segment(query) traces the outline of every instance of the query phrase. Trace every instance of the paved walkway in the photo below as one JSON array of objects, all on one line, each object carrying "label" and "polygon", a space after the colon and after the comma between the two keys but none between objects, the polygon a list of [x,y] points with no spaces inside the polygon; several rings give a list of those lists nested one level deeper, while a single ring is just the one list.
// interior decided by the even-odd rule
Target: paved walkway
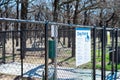
[{"label": "paved walkway", "polygon": [[[58,80],[92,80],[92,70],[88,69],[76,69],[72,68],[58,67],[57,70]],[[24,63],[24,76],[26,77],[30,76],[28,77],[35,77],[42,78],[42,76],[44,69],[44,65],[39,65]],[[21,64],[17,62],[13,62],[15,63],[1,64],[0,65],[0,73],[14,75],[21,75]],[[101,80],[101,72],[100,70],[96,70],[96,80]],[[49,73],[52,73],[54,71],[53,68],[49,68]],[[119,78],[120,76],[120,72],[118,72],[118,76],[117,77]],[[111,71],[107,71],[106,74],[109,74],[110,72]],[[119,79],[116,80],[120,80],[120,79]],[[109,78],[108,80],[110,80]]]}]

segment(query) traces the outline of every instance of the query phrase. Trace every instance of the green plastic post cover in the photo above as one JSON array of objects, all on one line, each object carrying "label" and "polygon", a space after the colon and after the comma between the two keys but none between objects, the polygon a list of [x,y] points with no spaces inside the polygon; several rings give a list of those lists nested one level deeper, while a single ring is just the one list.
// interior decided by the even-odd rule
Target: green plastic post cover
[{"label": "green plastic post cover", "polygon": [[54,59],[55,57],[55,41],[53,40],[49,40],[49,49],[48,47],[49,51],[48,54],[49,52],[49,57],[50,59]]}]

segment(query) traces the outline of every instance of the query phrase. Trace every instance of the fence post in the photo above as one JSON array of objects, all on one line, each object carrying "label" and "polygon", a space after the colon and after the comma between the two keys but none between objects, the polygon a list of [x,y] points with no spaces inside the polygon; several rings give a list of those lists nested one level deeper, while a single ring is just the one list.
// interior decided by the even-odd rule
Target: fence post
[{"label": "fence post", "polygon": [[3,32],[2,35],[3,33],[2,38],[3,36],[2,43],[2,47],[3,45],[2,51],[3,49],[2,54],[2,62],[5,63],[6,63],[6,57],[5,59],[6,55],[5,47],[6,39],[6,32],[4,30]]},{"label": "fence post", "polygon": [[45,80],[48,80],[48,22],[46,22],[45,25]]},{"label": "fence post", "polygon": [[106,41],[105,43],[106,34],[105,36],[106,31],[106,27],[103,27],[102,32],[102,52],[101,61],[102,59],[101,66],[102,66],[101,69],[102,67],[101,72],[101,80],[105,80],[105,57],[106,55],[105,56],[106,52],[105,54],[106,50],[105,52],[106,48],[105,50],[106,46]]},{"label": "fence post", "polygon": [[117,66],[118,64],[118,29],[116,27],[115,38],[115,55],[116,59],[115,68],[115,80],[116,80],[118,68]]},{"label": "fence post", "polygon": [[115,56],[116,54],[115,58],[116,56],[116,62],[115,69],[116,73],[117,71],[118,66],[117,68],[118,62],[118,29],[116,29],[115,36]]},{"label": "fence post", "polygon": [[114,74],[114,60],[115,62],[114,57],[114,38],[115,34],[114,33],[114,28],[112,31],[112,66],[111,64],[112,68],[111,66],[112,70],[112,78]]},{"label": "fence post", "polygon": [[23,31],[21,29],[20,34],[20,53],[21,65],[21,78],[23,78],[23,41],[22,43],[23,39]]},{"label": "fence post", "polygon": [[93,30],[93,80],[96,80],[96,27],[94,27]]},{"label": "fence post", "polygon": [[54,80],[57,80],[57,53],[58,49],[57,51],[58,41],[58,26],[55,26],[55,63],[54,68],[55,66],[55,72],[54,70],[55,74],[54,72],[55,75]]},{"label": "fence post", "polygon": [[12,53],[13,59],[12,57],[13,63],[15,61],[15,57],[14,50],[14,31],[12,29]]}]

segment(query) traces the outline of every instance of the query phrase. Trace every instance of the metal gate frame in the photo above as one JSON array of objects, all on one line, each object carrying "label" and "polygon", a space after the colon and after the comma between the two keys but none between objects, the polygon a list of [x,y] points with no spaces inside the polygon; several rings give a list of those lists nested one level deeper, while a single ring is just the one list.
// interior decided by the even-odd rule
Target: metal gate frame
[{"label": "metal gate frame", "polygon": [[[101,53],[102,51],[101,60],[102,58],[101,67],[102,65],[101,70],[101,80],[116,80],[117,73],[118,69],[117,64],[118,66],[118,31],[120,31],[120,29],[118,28],[106,28],[105,26],[101,28],[97,27],[94,27],[93,30],[93,80],[96,80],[96,30],[97,30],[101,29],[102,31],[102,46],[101,51],[102,49]],[[106,44],[105,46],[106,42],[106,32],[108,31],[112,31],[112,50],[108,51],[111,52],[112,52],[112,65],[111,63],[112,67],[111,74],[109,75],[112,75],[108,78],[106,78],[106,71],[105,67],[106,63],[105,59],[106,55]],[[116,56],[115,55],[116,59],[116,63],[115,63],[114,63],[113,59],[114,61],[114,52]],[[115,64],[115,68],[113,65]],[[115,44],[115,49],[114,47]]]}]

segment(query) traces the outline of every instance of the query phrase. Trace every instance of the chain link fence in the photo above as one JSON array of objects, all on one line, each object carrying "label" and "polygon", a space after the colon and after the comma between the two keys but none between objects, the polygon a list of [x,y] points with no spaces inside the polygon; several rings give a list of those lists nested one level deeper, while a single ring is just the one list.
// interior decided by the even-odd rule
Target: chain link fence
[{"label": "chain link fence", "polygon": [[[40,33],[43,31],[39,30],[27,30],[23,31],[23,34],[26,34],[22,36],[23,38],[24,39],[25,39],[24,47],[23,51],[24,53],[25,54],[21,53],[21,42],[20,35],[21,31],[3,31],[0,33],[2,38],[1,43],[1,52],[0,56],[2,57],[0,57],[1,63],[0,68],[1,74],[13,75],[17,75],[13,77],[15,78],[13,79],[10,78],[6,79],[7,80],[13,80],[18,78],[19,80],[19,76],[23,75],[23,77],[40,78],[42,79],[42,73],[44,70],[45,59],[44,58],[45,55],[44,38],[43,36],[41,38],[41,34],[42,35],[44,35]],[[2,80],[6,80],[4,79],[4,78]],[[13,78],[12,75],[11,77]],[[16,35],[17,33],[17,37]],[[5,77],[5,78],[7,77],[3,76]]]},{"label": "chain link fence", "polygon": [[[114,63],[113,58],[111,59],[112,65],[110,65],[110,70],[112,71],[106,71],[106,64],[108,64],[109,57],[108,54],[110,53],[106,52],[110,50],[108,48],[113,46],[115,47],[111,49],[116,49],[112,52],[116,52],[113,54],[117,54],[118,42],[119,29],[110,28],[110,30],[104,27],[100,28],[87,26],[75,25],[66,24],[60,23],[36,21],[22,20],[12,19],[8,19],[0,18],[0,20],[1,24],[4,24],[4,25],[1,25],[0,37],[0,80],[18,80],[22,79],[33,80],[81,80],[105,80],[106,76],[108,76],[109,73],[118,71],[117,70],[117,63]],[[88,27],[90,30],[90,44],[91,52],[90,50],[91,56],[91,60],[88,62],[84,64],[77,66],[76,65],[76,57],[75,48],[76,42],[75,44],[76,35],[75,37],[76,31],[76,27]],[[5,22],[9,22],[9,25],[7,25],[8,29],[4,30],[5,29],[2,30],[5,26]],[[112,36],[107,37],[106,32],[111,32],[108,34],[111,34]],[[24,24],[23,29],[21,28],[20,30],[20,26],[23,22]],[[87,47],[88,47],[88,44],[82,46]],[[87,53],[84,53],[84,56],[86,56]],[[17,28],[16,24],[18,24]],[[113,33],[114,30],[114,36]],[[80,53],[82,52],[81,50]],[[111,66],[114,65],[116,66]]]}]

